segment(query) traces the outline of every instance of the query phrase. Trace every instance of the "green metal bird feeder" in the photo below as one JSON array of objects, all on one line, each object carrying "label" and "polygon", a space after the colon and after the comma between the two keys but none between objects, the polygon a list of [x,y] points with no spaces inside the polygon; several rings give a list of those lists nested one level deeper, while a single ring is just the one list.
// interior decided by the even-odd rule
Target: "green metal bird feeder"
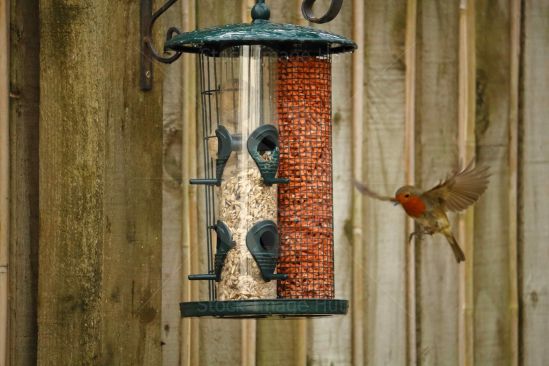
[{"label": "green metal bird feeder", "polygon": [[[199,165],[203,175],[188,183],[202,186],[205,196],[207,265],[203,274],[191,274],[188,279],[208,281],[208,299],[181,303],[181,316],[186,317],[208,316],[223,317],[311,316],[347,314],[348,300],[335,299],[333,221],[331,74],[333,54],[351,52],[357,47],[355,43],[341,36],[317,29],[289,24],[276,24],[269,21],[270,12],[263,0],[258,0],[252,10],[253,23],[228,25],[182,33],[170,28],[164,50],[175,52],[171,57],[158,56],[150,44],[150,38],[144,33],[144,53],[165,62],[172,62],[182,53],[196,53],[198,58],[199,91],[202,113],[199,131],[200,150]],[[303,14],[309,20],[320,23],[333,19],[341,7],[342,0],[333,1],[327,14],[321,18],[313,18],[311,8],[313,1],[303,2]],[[150,87],[151,69],[145,60],[142,78],[142,89]],[[145,28],[150,30],[154,21],[169,5],[144,21]]]}]

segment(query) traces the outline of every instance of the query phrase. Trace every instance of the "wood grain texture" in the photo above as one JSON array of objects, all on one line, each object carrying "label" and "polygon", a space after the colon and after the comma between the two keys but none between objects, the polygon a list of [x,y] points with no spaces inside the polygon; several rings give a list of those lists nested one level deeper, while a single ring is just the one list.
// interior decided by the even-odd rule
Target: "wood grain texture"
[{"label": "wood grain texture", "polygon": [[[475,4],[467,1],[460,2],[459,23],[459,79],[458,86],[459,90],[458,105],[458,148],[460,161],[470,161],[475,155],[475,87],[476,83],[475,74],[476,63],[475,54]],[[468,259],[460,268],[459,279],[459,299],[461,312],[459,318],[459,365],[473,365],[474,361],[474,267],[475,260],[474,253],[474,210],[470,209],[459,215],[456,235]]]},{"label": "wood grain texture", "polygon": [[510,19],[510,59],[509,132],[509,190],[508,194],[509,210],[509,235],[508,246],[509,256],[508,265],[510,276],[509,296],[510,328],[510,339],[509,343],[510,355],[509,359],[512,366],[519,365],[520,342],[519,295],[519,262],[518,249],[519,193],[518,187],[519,181],[518,175],[519,165],[519,132],[520,78],[522,74],[520,69],[521,61],[521,41],[522,23],[521,19],[522,9],[522,0],[513,0],[511,4]]},{"label": "wood grain texture", "polygon": [[39,256],[38,365],[161,365],[160,327],[161,281],[161,164],[162,154],[161,75],[157,74],[155,88],[150,92],[140,92],[138,83],[139,45],[139,4],[102,1],[73,3],[61,1],[43,0],[40,4],[40,83],[40,251]]},{"label": "wood grain texture", "polygon": [[[418,1],[418,29],[416,101],[416,144],[417,148],[416,169],[416,182],[424,188],[428,188],[444,177],[457,160],[458,109],[458,70],[459,6],[457,2],[447,4]],[[417,269],[416,276],[417,348],[418,363],[424,365],[458,365],[458,349],[459,279],[459,268],[444,237],[434,236],[416,240],[416,253]]]},{"label": "wood grain texture", "polygon": [[11,1],[11,16],[10,83],[11,87],[10,116],[11,166],[10,173],[11,177],[10,260],[11,265],[10,282],[10,293],[9,364],[14,366],[31,365],[36,364],[37,325],[36,320],[37,313],[38,267],[38,166],[39,80],[39,55],[38,20],[38,1]]},{"label": "wood grain texture", "polygon": [[302,349],[298,349],[304,346],[300,340],[299,323],[302,320],[294,320],[266,319],[257,321],[257,350],[256,357],[258,366],[271,365],[305,365],[306,361],[303,357],[304,353]]},{"label": "wood grain texture", "polygon": [[[352,246],[352,293],[350,304],[350,313],[352,324],[352,364],[361,365],[365,363],[365,340],[367,327],[366,322],[366,295],[364,273],[365,256],[363,227],[364,223],[363,211],[365,198],[356,189],[352,189],[351,217],[346,223],[346,231],[348,239]],[[351,132],[352,136],[351,153],[352,164],[351,169],[351,176],[353,180],[364,180],[365,176],[363,166],[364,121],[365,107],[363,98],[365,89],[364,81],[365,71],[364,59],[365,55],[365,32],[364,21],[365,17],[364,2],[360,0],[353,0],[352,33],[353,39],[357,45],[357,49],[352,56],[352,67]]]},{"label": "wood grain texture", "polygon": [[10,143],[9,133],[10,129],[9,124],[9,78],[8,74],[9,64],[9,26],[10,22],[9,15],[9,2],[6,0],[0,0],[0,365],[4,366],[7,362],[8,354],[9,305],[9,281],[8,274],[10,255],[9,256],[10,240]]},{"label": "wood grain texture", "polygon": [[[415,115],[416,92],[415,87],[416,80],[417,18],[417,0],[407,0],[405,35],[405,123],[404,159],[406,179],[406,184],[411,185],[415,185],[415,153],[416,149],[415,140],[415,126],[416,122]],[[406,349],[408,365],[417,365],[416,340],[416,284],[415,286],[416,272],[415,247],[408,244],[406,251],[406,295],[407,325],[406,329],[407,345]],[[414,231],[414,219],[408,218],[406,224],[406,238]]]},{"label": "wood grain texture", "polygon": [[[365,45],[365,74],[366,90],[365,96],[366,113],[364,117],[364,159],[365,182],[373,189],[384,194],[391,194],[406,181],[405,154],[404,148],[405,138],[405,31],[407,9],[406,1],[370,1],[365,4]],[[364,267],[365,271],[368,330],[365,337],[366,363],[370,365],[406,365],[406,349],[407,345],[406,332],[407,313],[406,302],[406,257],[407,243],[405,235],[406,225],[406,216],[400,207],[396,207],[386,202],[368,199],[365,204],[365,219],[364,234],[367,256]]]},{"label": "wood grain texture", "polygon": [[477,162],[489,166],[492,175],[489,188],[475,207],[474,288],[475,309],[474,362],[479,365],[497,365],[508,364],[512,354],[511,328],[510,289],[515,273],[509,273],[509,244],[512,224],[509,215],[509,188],[510,172],[509,163],[510,105],[511,45],[508,35],[510,31],[510,3],[506,1],[477,1],[476,6],[477,47],[476,56],[477,69],[476,82],[476,152]]},{"label": "wood grain texture", "polygon": [[549,59],[549,3],[545,2],[525,1],[523,12],[523,34],[522,131],[520,193],[522,199],[520,216],[521,234],[520,240],[521,268],[520,284],[522,288],[521,298],[522,312],[522,363],[526,366],[549,364],[549,349],[546,342],[549,329],[549,269],[546,262],[549,257],[549,228],[547,224],[549,196],[549,187],[546,183],[549,179],[549,135],[547,131],[547,102],[549,98],[549,70],[547,66]]},{"label": "wood grain texture", "polygon": [[[181,274],[182,286],[182,301],[190,301],[194,299],[198,299],[199,285],[196,281],[187,281],[187,275],[199,272],[198,231],[197,188],[186,183],[198,175],[196,158],[197,134],[197,97],[196,56],[187,54],[181,57],[183,81],[182,98],[183,111],[182,158],[182,216],[183,220],[181,233],[182,255],[182,261],[183,269]],[[193,366],[199,364],[199,320],[195,318],[186,318],[182,320],[180,357],[182,361],[181,366]],[[196,1],[186,1],[182,3],[183,10],[183,31],[193,31],[196,27]]]},{"label": "wood grain texture", "polygon": [[[170,67],[155,63],[155,73],[161,73],[164,77],[162,88],[163,100],[163,136],[162,223],[162,338],[162,365],[167,366],[171,365],[177,366],[181,364],[180,356],[181,338],[181,317],[179,307],[182,295],[183,264],[182,245],[182,227],[184,223],[182,213],[182,164],[182,121],[184,121],[183,84],[183,63],[179,61]],[[179,25],[183,23],[182,14],[182,4],[178,4],[173,11],[166,12],[162,20],[162,28],[166,29],[174,24]]]}]

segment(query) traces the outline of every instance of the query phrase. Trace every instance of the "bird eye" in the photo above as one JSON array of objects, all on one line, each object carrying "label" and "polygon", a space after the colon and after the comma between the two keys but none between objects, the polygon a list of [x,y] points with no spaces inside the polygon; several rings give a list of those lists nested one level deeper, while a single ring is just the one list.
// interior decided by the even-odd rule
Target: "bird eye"
[{"label": "bird eye", "polygon": [[406,193],[404,196],[405,198],[409,198],[410,194]]}]

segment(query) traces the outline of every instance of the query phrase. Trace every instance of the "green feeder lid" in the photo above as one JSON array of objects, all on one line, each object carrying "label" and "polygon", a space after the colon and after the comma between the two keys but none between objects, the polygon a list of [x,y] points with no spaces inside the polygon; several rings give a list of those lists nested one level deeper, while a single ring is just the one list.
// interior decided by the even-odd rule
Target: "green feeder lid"
[{"label": "green feeder lid", "polygon": [[252,24],[235,24],[197,30],[179,34],[166,42],[164,49],[190,53],[204,53],[211,56],[216,56],[224,49],[235,46],[250,45],[262,45],[272,48],[280,53],[293,53],[332,54],[350,52],[356,49],[356,43],[342,36],[318,29],[290,24],[282,24],[272,23],[264,19],[256,19]]}]

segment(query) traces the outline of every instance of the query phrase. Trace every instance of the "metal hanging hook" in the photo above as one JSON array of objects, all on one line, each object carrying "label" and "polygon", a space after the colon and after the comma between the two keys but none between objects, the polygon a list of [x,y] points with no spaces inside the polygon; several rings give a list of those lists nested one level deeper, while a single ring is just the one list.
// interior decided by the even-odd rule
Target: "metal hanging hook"
[{"label": "metal hanging hook", "polygon": [[[153,13],[152,10],[152,0],[141,0],[141,37],[142,41],[141,48],[141,78],[140,82],[142,90],[150,90],[152,87],[152,58],[163,63],[171,63],[178,59],[181,56],[182,52],[176,52],[170,55],[165,56],[157,52],[152,42],[152,31],[154,24],[159,17],[174,4],[178,0],[167,0],[158,10]],[[175,27],[168,28],[166,35],[166,41],[170,40],[174,35],[182,33]]]},{"label": "metal hanging hook", "polygon": [[[164,63],[172,63],[180,57],[182,53],[180,52],[176,52],[172,55],[167,57],[163,56],[157,52],[152,43],[152,32],[153,26],[157,19],[178,0],[168,0],[165,4],[152,14],[150,21],[149,28],[148,37],[145,38],[145,41],[149,46],[152,52],[152,56],[157,60]],[[166,41],[170,40],[174,34],[180,34],[181,32],[175,27],[170,27],[167,32],[166,37]]]},{"label": "metal hanging hook", "polygon": [[319,24],[330,22],[332,20],[338,15],[341,9],[344,0],[332,0],[329,8],[327,12],[322,16],[317,18],[314,15],[312,8],[316,0],[304,0],[301,7],[302,13],[305,19],[311,22]]}]

